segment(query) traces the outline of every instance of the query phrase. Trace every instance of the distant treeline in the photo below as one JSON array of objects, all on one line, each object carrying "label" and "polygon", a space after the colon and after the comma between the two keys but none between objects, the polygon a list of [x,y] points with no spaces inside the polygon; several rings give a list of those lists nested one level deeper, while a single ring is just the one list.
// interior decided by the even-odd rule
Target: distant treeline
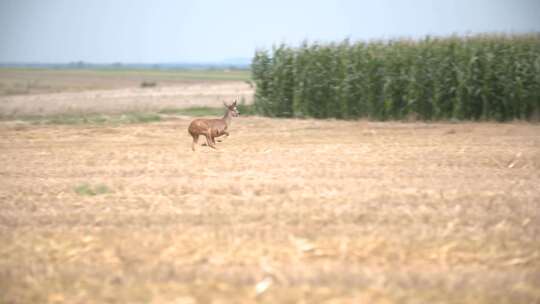
[{"label": "distant treeline", "polygon": [[288,117],[342,118],[347,119],[366,117],[377,120],[415,118],[428,120],[449,119],[483,120],[538,119],[540,112],[540,33],[516,35],[480,35],[468,37],[427,38],[420,40],[398,40],[352,43],[347,40],[340,43],[304,43],[298,47],[283,45],[275,47],[270,51],[262,50],[257,51],[252,63],[253,80],[256,84],[255,109],[266,116]]},{"label": "distant treeline", "polygon": [[222,70],[226,69],[233,70],[244,70],[249,69],[249,64],[220,62],[216,63],[147,63],[95,63],[80,61],[75,62],[65,63],[0,63],[0,68],[14,68],[47,69],[76,69],[123,70],[145,69],[162,70]]}]

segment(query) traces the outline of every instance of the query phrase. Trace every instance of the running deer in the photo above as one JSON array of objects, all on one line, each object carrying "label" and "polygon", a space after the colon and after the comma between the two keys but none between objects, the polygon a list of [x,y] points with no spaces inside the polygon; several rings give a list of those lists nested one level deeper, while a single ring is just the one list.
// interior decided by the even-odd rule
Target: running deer
[{"label": "running deer", "polygon": [[197,144],[199,136],[202,135],[206,137],[206,141],[208,146],[212,147],[213,149],[217,149],[215,145],[215,138],[225,135],[230,136],[227,130],[231,123],[232,117],[238,117],[239,113],[236,107],[237,103],[236,99],[231,105],[227,105],[225,102],[223,103],[226,108],[226,111],[224,115],[221,119],[196,119],[191,122],[188,129],[189,134],[193,137],[192,150],[195,151],[195,147]]}]

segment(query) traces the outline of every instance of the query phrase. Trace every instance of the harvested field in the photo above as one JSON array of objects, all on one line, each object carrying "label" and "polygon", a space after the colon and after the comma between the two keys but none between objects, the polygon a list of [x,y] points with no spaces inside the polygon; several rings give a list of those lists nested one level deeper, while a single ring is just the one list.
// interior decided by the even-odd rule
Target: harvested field
[{"label": "harvested field", "polygon": [[152,83],[158,86],[170,87],[185,84],[194,84],[220,82],[244,82],[250,80],[250,70],[159,70],[143,69],[139,70],[127,69],[44,69],[0,68],[0,95],[15,95],[38,94],[65,92],[74,92],[94,90],[103,90],[139,87],[144,83]]},{"label": "harvested field", "polygon": [[35,125],[5,121],[0,124],[0,290],[0,303],[299,303],[539,303],[540,295],[540,125],[520,123],[499,124],[483,123],[388,123],[273,119],[244,117],[234,120],[230,137],[218,144],[218,152],[202,146],[193,154],[186,129],[190,118],[180,117],[157,123],[122,125],[79,125],[75,126]]},{"label": "harvested field", "polygon": [[178,86],[162,88],[130,88],[110,90],[77,92],[13,96],[0,97],[0,113],[4,116],[10,117],[27,116],[44,116],[62,114],[108,113],[152,111],[158,111],[170,108],[184,108],[196,106],[205,106],[220,107],[222,101],[229,101],[243,97],[247,102],[251,102],[252,90],[248,84],[239,82],[233,83],[222,83],[188,84]]},{"label": "harvested field", "polygon": [[[63,114],[114,113],[150,111],[158,111],[171,108],[183,108],[195,106],[221,106],[222,101],[231,101],[236,98],[243,100],[248,104],[252,102],[253,88],[249,81],[249,71],[156,71],[148,70],[138,71],[106,70],[102,71],[84,70],[42,70],[0,69],[0,117],[42,116]],[[142,87],[143,83],[156,86]]]}]

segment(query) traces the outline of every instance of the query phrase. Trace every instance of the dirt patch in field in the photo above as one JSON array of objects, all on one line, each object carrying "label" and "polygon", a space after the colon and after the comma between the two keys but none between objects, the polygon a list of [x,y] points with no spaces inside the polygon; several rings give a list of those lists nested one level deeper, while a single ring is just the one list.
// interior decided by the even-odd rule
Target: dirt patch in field
[{"label": "dirt patch in field", "polygon": [[187,117],[158,123],[114,126],[35,126],[4,122],[0,124],[0,278],[0,302],[13,303],[169,302],[182,303],[252,302],[401,303],[534,303],[539,301],[540,265],[540,126],[528,124],[455,124],[385,123],[244,118],[234,120],[230,137],[218,144],[218,152],[202,146],[196,154],[191,151]]}]

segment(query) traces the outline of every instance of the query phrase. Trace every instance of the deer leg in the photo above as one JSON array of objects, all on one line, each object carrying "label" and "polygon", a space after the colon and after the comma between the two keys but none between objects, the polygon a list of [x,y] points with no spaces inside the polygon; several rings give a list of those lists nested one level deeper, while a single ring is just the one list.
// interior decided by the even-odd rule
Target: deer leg
[{"label": "deer leg", "polygon": [[199,136],[200,135],[193,135],[192,149],[193,151],[197,150],[195,148],[197,144]]},{"label": "deer leg", "polygon": [[207,143],[207,145],[214,149],[217,149],[214,143],[214,141],[211,135],[212,134],[205,134],[206,139]]},{"label": "deer leg", "polygon": [[[225,137],[228,137],[229,135],[230,134],[226,131],[224,131],[217,137],[221,137],[221,136],[225,135]],[[218,142],[222,142],[224,140],[222,139],[220,140],[218,140]]]}]

